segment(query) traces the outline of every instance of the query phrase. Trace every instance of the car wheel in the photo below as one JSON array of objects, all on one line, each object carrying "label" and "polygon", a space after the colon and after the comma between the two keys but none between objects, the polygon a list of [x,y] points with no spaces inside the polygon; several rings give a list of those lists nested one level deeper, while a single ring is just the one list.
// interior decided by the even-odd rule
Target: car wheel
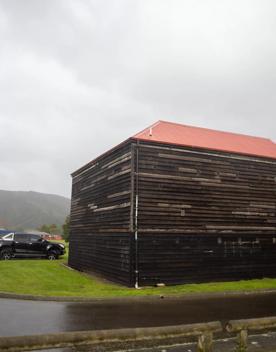
[{"label": "car wheel", "polygon": [[50,260],[54,260],[58,259],[58,253],[55,251],[50,251],[48,254],[47,258]]},{"label": "car wheel", "polygon": [[0,253],[0,259],[3,260],[8,260],[12,259],[13,255],[13,254],[12,250],[8,249],[3,249]]}]

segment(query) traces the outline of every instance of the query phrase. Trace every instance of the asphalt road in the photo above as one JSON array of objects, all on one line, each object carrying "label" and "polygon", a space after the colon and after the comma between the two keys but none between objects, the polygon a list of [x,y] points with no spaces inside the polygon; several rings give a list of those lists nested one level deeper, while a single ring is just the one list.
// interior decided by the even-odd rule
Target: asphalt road
[{"label": "asphalt road", "polygon": [[109,329],[171,325],[204,322],[218,320],[224,322],[231,319],[271,316],[276,315],[276,292],[272,293],[228,296],[222,297],[168,299],[169,298],[135,302],[128,304],[123,302],[109,303],[72,303],[28,301],[8,299],[0,299],[0,336],[10,336],[80,330]]}]

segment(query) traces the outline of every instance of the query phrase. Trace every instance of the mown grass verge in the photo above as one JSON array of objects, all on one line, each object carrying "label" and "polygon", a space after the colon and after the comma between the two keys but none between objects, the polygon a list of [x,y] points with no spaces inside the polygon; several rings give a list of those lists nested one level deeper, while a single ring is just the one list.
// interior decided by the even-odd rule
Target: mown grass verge
[{"label": "mown grass verge", "polygon": [[45,259],[17,259],[9,261],[0,261],[0,292],[19,294],[50,296],[79,297],[104,298],[138,296],[161,295],[178,295],[196,293],[213,293],[237,291],[250,291],[270,289],[276,289],[276,279],[247,280],[231,282],[227,282],[195,284],[190,284],[162,287],[164,288],[149,287],[138,290],[131,288],[126,288],[122,286],[106,282],[95,277],[78,272],[70,269],[64,265],[67,261],[67,255],[60,260],[54,261],[49,261]]}]

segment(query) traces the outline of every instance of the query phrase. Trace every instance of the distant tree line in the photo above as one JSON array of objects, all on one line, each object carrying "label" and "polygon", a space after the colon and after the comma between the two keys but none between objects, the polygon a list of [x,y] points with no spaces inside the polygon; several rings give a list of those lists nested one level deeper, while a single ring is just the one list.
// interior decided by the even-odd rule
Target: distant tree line
[{"label": "distant tree line", "polygon": [[67,243],[69,239],[69,228],[70,218],[71,217],[67,216],[63,225],[62,226],[54,224],[49,224],[51,225],[44,224],[40,227],[38,229],[39,231],[48,233],[52,235],[62,235],[63,238]]}]

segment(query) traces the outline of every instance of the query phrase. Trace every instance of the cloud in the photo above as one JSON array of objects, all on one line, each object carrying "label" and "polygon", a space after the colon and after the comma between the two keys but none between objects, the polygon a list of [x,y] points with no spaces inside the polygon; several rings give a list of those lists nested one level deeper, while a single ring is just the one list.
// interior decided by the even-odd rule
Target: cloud
[{"label": "cloud", "polygon": [[276,6],[274,0],[219,0],[192,1],[184,0],[143,0],[136,2],[124,0],[83,1],[79,0],[24,0],[1,0],[0,5],[0,163],[1,189],[28,189],[70,196],[70,173],[80,166],[158,119],[168,120],[206,127],[269,137],[276,140],[275,104],[276,78],[276,44],[274,38],[276,27],[274,17]]}]

